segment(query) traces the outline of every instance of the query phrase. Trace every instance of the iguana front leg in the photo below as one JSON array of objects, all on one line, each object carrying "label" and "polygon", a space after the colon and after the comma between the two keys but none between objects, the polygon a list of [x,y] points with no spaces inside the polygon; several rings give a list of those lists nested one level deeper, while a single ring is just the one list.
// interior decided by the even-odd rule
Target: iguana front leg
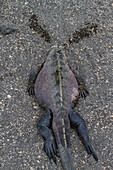
[{"label": "iguana front leg", "polygon": [[79,96],[83,98],[84,98],[88,97],[86,96],[89,95],[89,93],[85,85],[83,78],[82,79],[81,75],[77,75],[74,77],[76,77],[78,84]]},{"label": "iguana front leg", "polygon": [[76,79],[78,83],[79,96],[83,98],[84,98],[88,97],[86,96],[89,95],[89,93],[85,85],[85,83],[81,75],[76,73],[73,69],[71,69],[73,73],[74,74]]},{"label": "iguana front leg", "polygon": [[38,128],[40,133],[44,139],[45,141],[44,146],[44,150],[51,161],[51,157],[56,164],[56,156],[55,158],[56,152],[56,146],[55,141],[50,129],[52,126],[52,119],[51,114],[52,114],[50,110],[47,110],[47,111],[41,118],[38,122]]},{"label": "iguana front leg", "polygon": [[81,138],[88,154],[90,156],[92,154],[95,160],[98,162],[98,158],[93,150],[93,149],[89,140],[88,132],[85,121],[76,113],[72,111],[74,110],[71,110],[69,114],[69,119],[72,126],[73,127],[77,129],[77,132],[78,134]]},{"label": "iguana front leg", "polygon": [[33,95],[35,95],[34,89],[34,85],[37,77],[39,73],[43,67],[43,66],[45,62],[44,62],[39,66],[38,66],[37,70],[32,70],[32,71],[29,76],[29,78],[27,90],[30,96]]}]

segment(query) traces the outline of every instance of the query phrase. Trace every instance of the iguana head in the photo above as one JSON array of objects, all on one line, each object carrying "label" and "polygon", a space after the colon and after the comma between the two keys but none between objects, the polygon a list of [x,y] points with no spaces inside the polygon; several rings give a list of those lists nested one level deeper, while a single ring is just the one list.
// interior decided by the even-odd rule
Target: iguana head
[{"label": "iguana head", "polygon": [[48,59],[52,59],[53,60],[57,58],[61,59],[62,60],[66,60],[66,57],[63,51],[64,47],[56,45],[52,46],[49,52]]}]

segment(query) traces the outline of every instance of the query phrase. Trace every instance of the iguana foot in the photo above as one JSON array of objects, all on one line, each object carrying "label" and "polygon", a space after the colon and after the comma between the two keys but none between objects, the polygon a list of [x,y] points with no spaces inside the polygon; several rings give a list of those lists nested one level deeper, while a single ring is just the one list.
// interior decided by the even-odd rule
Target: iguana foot
[{"label": "iguana foot", "polygon": [[28,85],[27,90],[29,94],[29,96],[31,96],[35,95],[34,86],[37,74],[36,76],[36,73],[34,69],[30,74],[29,77]]},{"label": "iguana foot", "polygon": [[78,84],[79,96],[83,98],[86,98],[89,94],[89,93],[85,85],[83,78],[82,79],[81,75],[77,75],[76,77]]},{"label": "iguana foot", "polygon": [[98,158],[93,150],[93,149],[90,142],[86,140],[84,143],[86,150],[89,156],[89,158],[92,154],[93,156],[96,161],[97,162],[98,162]]},{"label": "iguana foot", "polygon": [[56,145],[54,139],[55,138],[49,138],[45,141],[44,146],[44,148],[43,148],[50,160],[52,159],[50,158],[52,158],[56,165],[56,156],[55,158],[56,152]]},{"label": "iguana foot", "polygon": [[89,95],[89,93],[84,84],[80,84],[78,85],[79,95],[80,97],[85,98]]}]

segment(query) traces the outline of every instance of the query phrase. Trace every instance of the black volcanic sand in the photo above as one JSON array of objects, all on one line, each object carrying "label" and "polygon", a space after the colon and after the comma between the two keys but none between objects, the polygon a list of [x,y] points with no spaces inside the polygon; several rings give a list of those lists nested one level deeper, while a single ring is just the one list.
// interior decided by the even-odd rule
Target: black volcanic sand
[{"label": "black volcanic sand", "polygon": [[113,2],[104,0],[102,1],[98,0],[88,1],[82,0],[69,2],[61,0],[56,3],[52,1],[32,0],[33,1],[21,0],[17,1],[8,1],[0,2],[0,83],[0,98],[1,130],[1,170],[16,170],[20,169],[25,170],[37,170],[46,169],[53,170],[62,169],[60,158],[57,158],[57,167],[52,160],[50,161],[43,150],[42,151],[44,142],[37,128],[37,121],[43,112],[33,97],[28,97],[27,88],[28,77],[31,70],[38,67],[46,58],[51,46],[58,44],[63,46],[69,65],[74,69],[80,70],[80,71],[84,78],[90,94],[85,100],[80,98],[76,108],[75,109],[84,119],[86,121],[89,132],[90,140],[99,159],[97,165],[92,157],[89,158],[84,147],[78,137],[76,131],[71,130],[71,146],[73,162],[77,170],[102,170],[106,169],[111,170],[113,167],[112,162],[113,126],[112,128],[113,113],[112,115],[113,105],[112,103],[113,99],[113,54],[113,27],[112,23],[113,13]]}]

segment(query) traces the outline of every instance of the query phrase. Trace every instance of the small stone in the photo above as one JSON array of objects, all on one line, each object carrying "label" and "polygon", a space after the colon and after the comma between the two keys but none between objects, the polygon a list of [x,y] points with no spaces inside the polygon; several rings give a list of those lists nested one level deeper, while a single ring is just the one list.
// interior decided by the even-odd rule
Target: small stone
[{"label": "small stone", "polygon": [[27,3],[29,2],[25,2],[25,5],[29,4]]},{"label": "small stone", "polygon": [[7,95],[7,99],[8,97],[10,100],[11,96],[12,95]]},{"label": "small stone", "polygon": [[110,118],[113,118],[113,115],[110,115]]},{"label": "small stone", "polygon": [[41,161],[37,160],[38,163],[41,163],[39,162]]},{"label": "small stone", "polygon": [[38,106],[33,106],[34,109],[38,109]]},{"label": "small stone", "polygon": [[9,58],[12,58],[11,54],[10,56],[9,54]]}]

